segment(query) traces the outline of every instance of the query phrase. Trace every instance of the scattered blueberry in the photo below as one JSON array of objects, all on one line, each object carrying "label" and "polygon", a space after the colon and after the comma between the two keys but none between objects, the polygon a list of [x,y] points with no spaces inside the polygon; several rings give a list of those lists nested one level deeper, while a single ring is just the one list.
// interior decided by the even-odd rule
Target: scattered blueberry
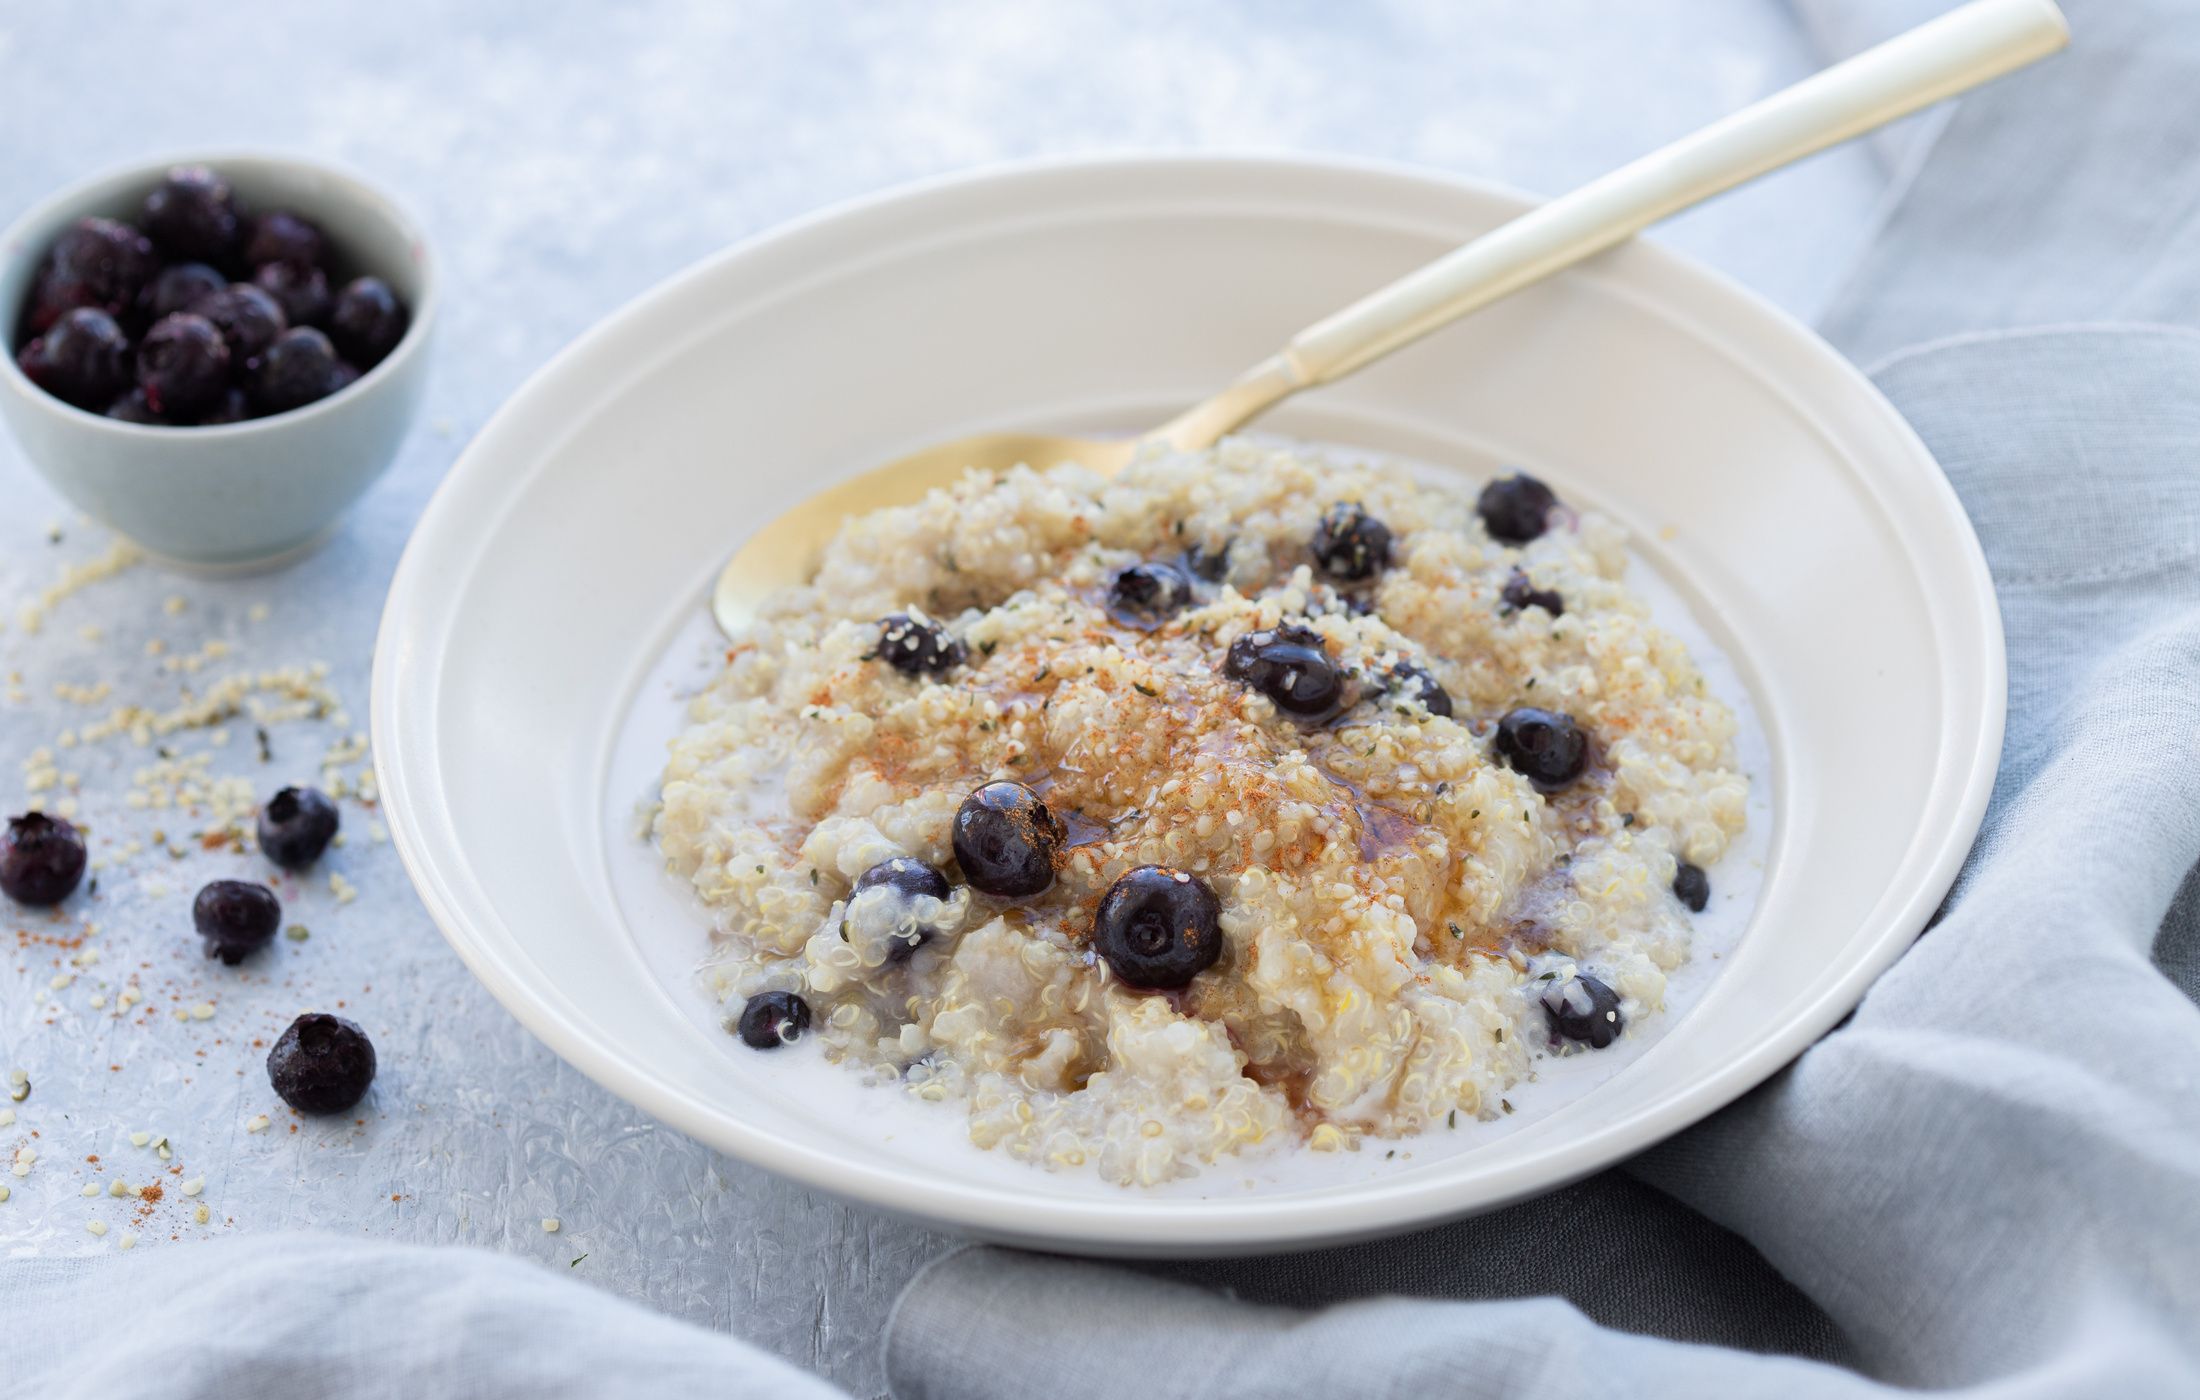
[{"label": "scattered blueberry", "polygon": [[1570,716],[1540,708],[1522,707],[1507,713],[1499,723],[1493,747],[1498,755],[1545,793],[1561,789],[1576,780],[1586,768],[1589,740]]},{"label": "scattered blueberry", "polygon": [[242,230],[236,199],[228,181],[206,166],[176,166],[145,199],[141,216],[145,229],[169,257],[226,264],[234,257]]},{"label": "scattered blueberry", "polygon": [[207,956],[219,958],[224,964],[233,966],[268,944],[276,933],[281,917],[281,904],[266,885],[236,880],[216,880],[201,888],[193,903],[193,920],[197,933],[205,940]]},{"label": "scattered blueberry", "polygon": [[330,1114],[348,1111],[363,1098],[377,1071],[376,1056],[371,1042],[361,1027],[346,1019],[326,1013],[307,1013],[296,1018],[277,1040],[266,1061],[271,1086],[288,1105],[302,1113]]},{"label": "scattered blueberry", "polygon": [[1113,884],[1100,903],[1093,928],[1093,946],[1118,978],[1132,986],[1156,990],[1180,988],[1218,960],[1223,946],[1217,897],[1204,882],[1180,871],[1149,865],[1131,870]]},{"label": "scattered blueberry", "polygon": [[1067,838],[1062,823],[1045,801],[1029,788],[1011,781],[995,781],[978,788],[962,803],[953,822],[952,844],[966,881],[981,892],[1003,898],[1023,898],[1042,892],[1053,882],[1057,858]]},{"label": "scattered blueberry", "polygon": [[165,266],[152,278],[141,295],[140,304],[146,325],[176,312],[195,309],[193,303],[227,287],[228,279],[214,267],[198,262],[185,262]]},{"label": "scattered blueberry", "polygon": [[256,409],[265,415],[293,410],[328,396],[338,388],[338,362],[332,345],[323,333],[309,327],[295,327],[280,334],[261,358],[250,394]]},{"label": "scattered blueberry", "polygon": [[25,345],[17,360],[25,375],[45,391],[81,408],[101,410],[124,390],[129,380],[129,341],[113,316],[102,310],[82,307],[65,312],[42,334]]},{"label": "scattered blueberry", "polygon": [[738,1019],[737,1030],[744,1043],[757,1050],[771,1050],[798,1040],[811,1027],[812,1013],[809,1005],[800,995],[783,991],[766,991],[748,999]]},{"label": "scattered blueberry", "polygon": [[1577,972],[1572,977],[1543,984],[1540,1000],[1553,1034],[1599,1049],[1609,1046],[1624,1031],[1624,1019],[1619,1009],[1620,999],[1611,987],[1593,976]]},{"label": "scattered blueberry", "polygon": [[1564,603],[1561,595],[1556,590],[1536,588],[1525,570],[1514,568],[1502,590],[1501,599],[1505,606],[1515,611],[1523,610],[1531,606],[1541,607],[1554,618],[1564,615]]},{"label": "scattered blueberry", "polygon": [[87,849],[80,831],[68,820],[33,811],[9,819],[0,840],[0,892],[16,903],[29,906],[50,906],[58,903],[74,891],[87,865]]},{"label": "scattered blueberry", "polygon": [[[853,893],[883,886],[893,888],[906,899],[925,897],[944,902],[950,897],[951,885],[944,873],[920,860],[906,856],[890,858],[870,867],[853,884]],[[918,926],[909,930],[908,936],[896,937],[897,946],[889,950],[888,961],[903,962],[933,936],[936,930],[930,927]]]},{"label": "scattered blueberry", "polygon": [[270,210],[254,218],[243,259],[254,268],[275,264],[286,264],[302,268],[319,268],[325,265],[327,253],[326,239],[318,226],[291,210]]},{"label": "scattered blueberry", "polygon": [[208,318],[182,311],[156,322],[139,345],[136,378],[150,408],[159,415],[185,418],[218,402],[228,387],[230,352],[221,332]]},{"label": "scattered blueberry", "polygon": [[274,863],[288,870],[299,870],[311,865],[322,855],[339,828],[339,811],[328,797],[316,788],[284,787],[265,805],[257,821],[257,835],[260,849]]},{"label": "scattered blueberry", "polygon": [[367,275],[351,281],[336,293],[329,313],[328,332],[340,353],[363,369],[370,369],[387,356],[403,337],[408,319],[406,310],[386,281]]},{"label": "scattered blueberry", "polygon": [[1141,628],[1153,628],[1190,603],[1192,594],[1190,578],[1173,564],[1158,562],[1143,562],[1125,567],[1114,575],[1109,587],[1107,605],[1111,616],[1124,625]]},{"label": "scattered blueberry", "polygon": [[1672,886],[1675,895],[1690,911],[1700,913],[1706,908],[1710,894],[1710,885],[1706,872],[1700,867],[1688,862],[1680,862]]},{"label": "scattered blueberry", "polygon": [[1232,642],[1225,658],[1224,674],[1265,693],[1278,709],[1303,723],[1320,723],[1333,717],[1352,703],[1351,688],[1343,670],[1329,654],[1320,635],[1303,625],[1284,623],[1275,628],[1244,633]]},{"label": "scattered blueberry", "polygon": [[119,421],[148,426],[169,426],[171,420],[150,408],[144,389],[132,388],[115,399],[104,411],[104,416]]},{"label": "scattered blueberry", "polygon": [[967,654],[966,647],[941,624],[925,618],[896,614],[882,620],[878,654],[904,675],[941,674],[962,662]]},{"label": "scattered blueberry", "polygon": [[1365,580],[1390,564],[1392,534],[1386,525],[1372,516],[1358,502],[1338,502],[1322,515],[1310,543],[1315,559],[1330,577],[1345,581]]},{"label": "scattered blueberry", "polygon": [[1549,512],[1559,504],[1555,494],[1542,482],[1522,472],[1489,481],[1479,496],[1477,510],[1490,537],[1507,544],[1522,545],[1539,537],[1546,531]]},{"label": "scattered blueberry", "polygon": [[1420,701],[1430,714],[1439,717],[1451,717],[1454,713],[1453,702],[1447,691],[1428,669],[1417,661],[1403,660],[1392,667],[1390,674],[1392,689],[1410,698]]},{"label": "scattered blueberry", "polygon": [[114,220],[94,217],[77,220],[59,235],[37,273],[26,315],[26,330],[40,334],[71,310],[90,307],[117,319],[133,308],[157,266],[151,242],[135,227]]},{"label": "scattered blueberry", "polygon": [[325,274],[318,268],[291,262],[270,262],[256,267],[251,283],[273,298],[282,309],[288,324],[292,326],[317,325],[325,321],[330,308],[331,298]]},{"label": "scattered blueberry", "polygon": [[228,346],[233,367],[242,371],[264,354],[289,324],[280,304],[264,290],[248,282],[222,285],[187,308],[210,321],[221,331]]}]

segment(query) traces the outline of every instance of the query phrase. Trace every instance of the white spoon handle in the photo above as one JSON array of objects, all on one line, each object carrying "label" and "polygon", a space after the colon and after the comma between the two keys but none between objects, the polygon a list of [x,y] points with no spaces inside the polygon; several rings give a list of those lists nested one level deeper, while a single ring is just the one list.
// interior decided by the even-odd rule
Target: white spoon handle
[{"label": "white spoon handle", "polygon": [[1220,395],[1160,431],[1179,446],[1204,446],[1287,393],[1335,380],[1498,298],[1622,242],[1653,223],[1737,185],[2034,62],[2065,46],[2069,29],[2053,0],[1974,0],[1969,4],[1814,75],[1517,218],[1302,331],[1282,351]]}]

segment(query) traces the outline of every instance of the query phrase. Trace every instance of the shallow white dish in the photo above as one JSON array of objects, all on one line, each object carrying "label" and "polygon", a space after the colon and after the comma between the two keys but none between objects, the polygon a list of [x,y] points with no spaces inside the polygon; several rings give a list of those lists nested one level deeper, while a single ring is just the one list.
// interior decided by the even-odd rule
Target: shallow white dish
[{"label": "shallow white dish", "polygon": [[2001,738],[2005,693],[2001,631],[1988,574],[1957,500],[1922,445],[1867,381],[1806,330],[1725,281],[1650,246],[1631,246],[1475,316],[1390,362],[1263,420],[1262,429],[1455,463],[1472,475],[1517,462],[1620,520],[1741,668],[1770,741],[1773,825],[1757,916],[1700,1003],[1619,1075],[1527,1129],[1373,1179],[1264,1193],[1140,1195],[1071,1173],[964,1171],[864,1133],[694,1015],[693,993],[651,963],[666,931],[635,927],[611,880],[612,744],[648,673],[734,544],[806,492],[919,446],[984,428],[1137,429],[1209,390],[1302,324],[1522,208],[1518,197],[1446,178],[1351,163],[1201,157],[1049,163],[931,184],[826,213],[728,252],[670,281],[586,335],[523,388],[463,455],[421,522],[394,581],[376,656],[372,710],[379,779],[398,846],[432,914],[474,973],[558,1054],[614,1091],[702,1141],[819,1188],[989,1238],[1097,1253],[1247,1252],[1365,1236],[1490,1208],[1583,1176],[1682,1128],[1760,1082],[1838,1020],[1920,929],[1950,883],[1983,814]]}]

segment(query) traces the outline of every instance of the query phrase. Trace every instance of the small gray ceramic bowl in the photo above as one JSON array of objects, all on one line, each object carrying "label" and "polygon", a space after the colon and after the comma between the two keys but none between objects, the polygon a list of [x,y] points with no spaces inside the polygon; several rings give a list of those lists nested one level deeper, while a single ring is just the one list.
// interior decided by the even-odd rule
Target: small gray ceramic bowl
[{"label": "small gray ceramic bowl", "polygon": [[[0,323],[11,336],[0,371],[0,410],[35,468],[69,501],[159,557],[200,568],[266,566],[310,549],[389,465],[419,405],[438,303],[434,265],[417,224],[389,200],[349,173],[296,158],[235,153],[167,157],[100,176],[55,194],[20,217],[0,238]],[[397,349],[360,379],[328,398],[280,415],[210,427],[157,427],[125,423],[74,407],[32,385],[14,362],[21,307],[36,268],[57,235],[80,216],[97,215],[136,220],[141,202],[172,165],[204,163],[227,177],[249,209],[293,208],[325,229],[337,265],[351,275],[373,274],[387,281],[410,310],[410,325]]]}]

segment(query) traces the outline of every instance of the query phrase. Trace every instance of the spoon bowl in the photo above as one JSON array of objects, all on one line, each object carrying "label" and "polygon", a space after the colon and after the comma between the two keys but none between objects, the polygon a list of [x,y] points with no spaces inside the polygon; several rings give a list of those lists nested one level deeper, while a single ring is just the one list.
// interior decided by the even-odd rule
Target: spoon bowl
[{"label": "spoon bowl", "polygon": [[1006,432],[979,434],[934,445],[861,474],[810,497],[765,526],[732,557],[716,581],[711,603],[714,620],[729,637],[754,618],[759,603],[773,592],[814,573],[824,549],[845,519],[862,512],[919,501],[932,489],[950,486],[969,471],[998,475],[1022,464],[1041,471],[1072,461],[1100,474],[1112,475],[1130,462],[1142,439],[1128,437],[1104,440]]}]

